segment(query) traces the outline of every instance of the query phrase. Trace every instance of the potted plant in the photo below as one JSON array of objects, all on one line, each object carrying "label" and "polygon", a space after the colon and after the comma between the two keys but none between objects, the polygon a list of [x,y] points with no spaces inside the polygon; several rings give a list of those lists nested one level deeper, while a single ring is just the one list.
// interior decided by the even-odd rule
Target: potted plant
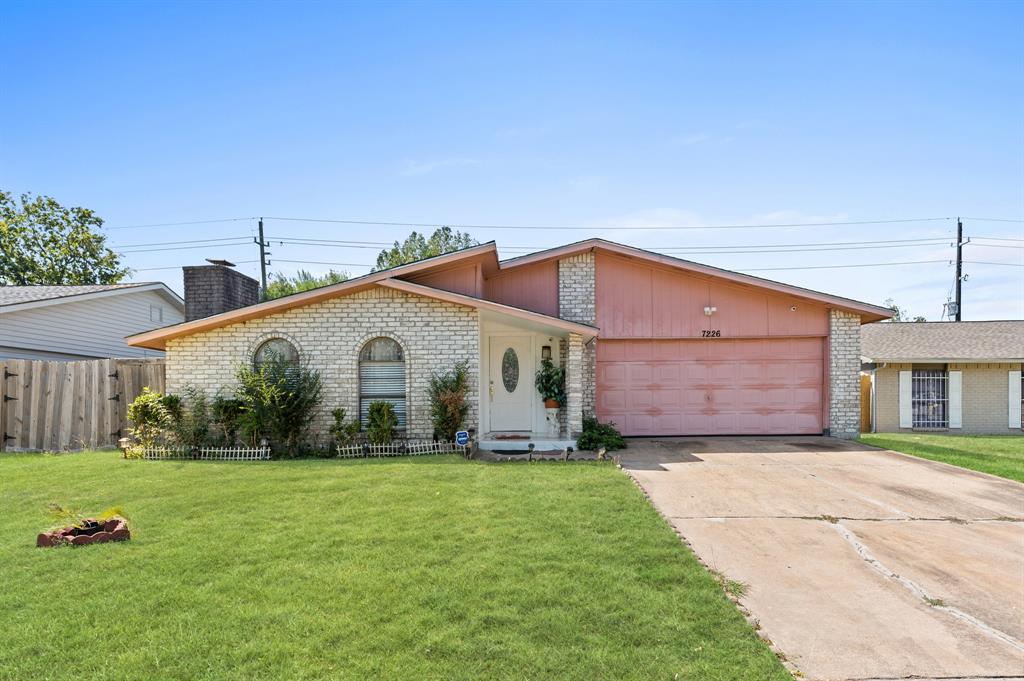
[{"label": "potted plant", "polygon": [[541,365],[536,374],[535,385],[544,402],[545,408],[551,409],[558,408],[566,401],[565,392],[565,369],[555,366],[550,358],[546,358],[541,361]]}]

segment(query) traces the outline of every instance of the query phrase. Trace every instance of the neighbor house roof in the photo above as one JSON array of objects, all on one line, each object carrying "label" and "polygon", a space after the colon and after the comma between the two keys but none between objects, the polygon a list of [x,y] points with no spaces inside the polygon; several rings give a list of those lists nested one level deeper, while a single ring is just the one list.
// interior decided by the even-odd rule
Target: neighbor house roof
[{"label": "neighbor house roof", "polygon": [[504,270],[557,258],[559,259],[584,252],[603,251],[625,257],[658,264],[663,266],[718,278],[741,284],[775,291],[826,304],[838,309],[859,314],[863,323],[889,319],[892,315],[892,310],[884,307],[733,271],[669,256],[646,250],[597,238],[582,241],[506,260],[500,262],[500,268]]},{"label": "neighbor house roof", "polygon": [[137,282],[132,283],[104,285],[16,286],[0,286],[0,311],[7,312],[19,309],[55,304],[87,298],[96,298],[144,290],[154,290],[160,292],[173,303],[183,309],[184,301],[162,282]]},{"label": "neighbor house roof", "polygon": [[876,323],[861,326],[861,355],[868,362],[1020,362],[1024,361],[1024,320],[1009,321]]}]

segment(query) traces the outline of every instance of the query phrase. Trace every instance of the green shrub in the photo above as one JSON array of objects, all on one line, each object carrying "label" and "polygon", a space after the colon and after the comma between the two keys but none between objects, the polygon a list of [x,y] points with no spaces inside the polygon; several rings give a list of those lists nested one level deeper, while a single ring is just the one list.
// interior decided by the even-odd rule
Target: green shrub
[{"label": "green shrub", "polygon": [[543,400],[557,400],[560,405],[566,403],[565,387],[565,369],[554,365],[550,357],[542,360],[540,368],[536,371],[535,386]]},{"label": "green shrub", "polygon": [[161,401],[173,421],[179,421],[182,415],[182,399],[180,395],[169,393],[162,395]]},{"label": "green shrub", "polygon": [[196,449],[210,444],[210,419],[206,395],[203,391],[192,386],[186,386],[184,400],[178,398],[177,418],[172,415],[173,424],[172,428],[174,439],[176,443],[190,449]]},{"label": "green shrub", "polygon": [[256,446],[262,438],[267,437],[275,449],[291,456],[298,455],[300,445],[316,413],[322,395],[322,382],[319,372],[306,366],[298,366],[276,353],[268,353],[267,357],[258,368],[247,364],[240,365],[235,373],[239,384],[235,398],[242,404],[238,427],[251,445]]},{"label": "green shrub", "polygon": [[134,441],[133,446],[124,454],[128,458],[138,458],[142,456],[142,450],[164,443],[170,438],[171,430],[174,425],[174,417],[165,400],[166,396],[152,391],[147,385],[143,390],[127,408],[127,416],[134,424],[129,433]]},{"label": "green shrub", "polygon": [[334,421],[329,430],[334,444],[339,447],[345,447],[354,444],[358,438],[360,426],[358,420],[346,421],[347,411],[342,408],[337,408],[331,411]]},{"label": "green shrub", "polygon": [[218,443],[224,446],[233,446],[236,442],[239,429],[240,430],[243,413],[243,405],[240,400],[217,394],[210,405],[210,412],[212,427],[215,432]]},{"label": "green shrub", "polygon": [[431,406],[431,416],[435,437],[443,441],[454,441],[456,432],[460,430],[469,412],[467,398],[469,391],[469,364],[465,360],[455,364],[451,369],[432,373],[429,382],[428,390]]},{"label": "green shrub", "polygon": [[602,447],[609,451],[626,448],[627,444],[621,434],[611,422],[602,424],[595,417],[589,416],[583,418],[583,430],[577,441],[577,450],[595,451]]},{"label": "green shrub", "polygon": [[394,431],[398,424],[398,418],[391,403],[382,401],[374,401],[369,404],[368,411],[367,438],[373,444],[379,445],[390,444],[394,439]]}]

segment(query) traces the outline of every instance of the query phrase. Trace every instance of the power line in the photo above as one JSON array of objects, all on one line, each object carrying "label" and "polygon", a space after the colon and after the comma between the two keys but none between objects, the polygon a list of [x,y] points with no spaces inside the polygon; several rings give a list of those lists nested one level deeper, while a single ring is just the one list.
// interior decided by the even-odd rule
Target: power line
[{"label": "power line", "polygon": [[995,222],[1018,223],[1024,223],[1024,219],[1019,219],[995,218],[973,217],[967,217],[965,216],[961,219],[968,220]]},{"label": "power line", "polygon": [[977,261],[962,261],[966,264],[975,264],[988,265],[1003,266],[1020,267],[1024,267],[1024,263],[1013,263],[999,262]]},{"label": "power line", "polygon": [[[766,252],[796,252],[842,250],[855,250],[920,246],[938,246],[947,243],[947,238],[935,237],[924,239],[888,240],[850,242],[823,242],[799,244],[771,244],[715,246],[679,246],[643,247],[647,250],[680,253],[760,253],[764,250],[750,251],[736,249],[773,249]],[[283,245],[325,246],[330,247],[372,249],[390,246],[388,243],[299,238],[269,239]],[[532,246],[506,246],[499,249],[506,252],[534,252],[546,250],[550,247]],[[792,250],[778,250],[785,247],[797,247]]]},{"label": "power line", "polygon": [[897,262],[875,263],[866,263],[835,265],[803,266],[781,267],[747,269],[739,271],[771,271],[794,270],[829,269],[888,266],[905,265],[928,264],[944,263],[949,264],[951,260],[924,260],[922,261],[909,261]]},{"label": "power line", "polygon": [[972,240],[964,243],[966,245],[970,245],[982,247],[997,248],[1024,249],[1024,246],[1020,246],[1008,244],[991,244],[979,243]]},{"label": "power line", "polygon": [[242,217],[238,218],[230,218],[175,222],[146,224],[128,225],[113,227],[107,227],[104,229],[115,230],[160,227],[220,223],[252,220],[256,218],[248,217]]},{"label": "power line", "polygon": [[[760,268],[737,270],[740,271],[769,271],[792,270],[825,269],[836,269],[866,267],[892,266],[903,265],[951,263],[951,259],[941,260],[907,261],[897,262],[873,263],[844,264],[840,265],[801,266],[769,268]],[[312,264],[359,267],[372,267],[372,265],[355,263],[275,259],[276,262],[283,262],[301,264]],[[990,262],[978,261],[964,261],[965,264],[1000,265],[1024,267],[1024,264]]]},{"label": "power line", "polygon": [[252,242],[247,240],[246,242],[234,243],[208,244],[204,244],[188,246],[177,246],[162,248],[143,249],[123,251],[117,251],[122,254],[130,254],[156,252],[197,249],[199,248],[224,247],[251,246]]},{"label": "power line", "polygon": [[158,242],[142,244],[113,245],[109,248],[128,248],[185,244],[207,243],[219,241],[238,240],[243,239],[247,240],[251,238],[249,235],[234,237],[226,237],[211,239],[201,239],[165,242]]},{"label": "power line", "polygon": [[767,250],[763,249],[755,250],[707,250],[697,251],[686,249],[657,249],[661,252],[673,255],[719,255],[742,254],[779,253],[814,252],[849,251],[909,247],[938,246],[945,245],[946,240],[932,243],[902,244],[893,244],[869,246],[855,246],[833,247],[778,249]]},{"label": "power line", "polygon": [[[187,265],[178,265],[174,266],[167,266],[144,268],[129,268],[137,272],[144,271],[169,270],[173,269],[175,270],[180,269]],[[235,262],[235,264],[246,264],[258,262],[258,260],[240,260]]]},{"label": "power line", "polygon": [[358,263],[327,262],[319,261],[291,260],[286,259],[274,258],[273,262],[279,262],[301,264],[308,264],[329,265],[338,266],[361,267],[373,267],[373,265]]},{"label": "power line", "polygon": [[851,221],[756,224],[666,226],[662,225],[640,226],[559,226],[460,224],[444,222],[429,223],[342,219],[328,219],[285,217],[264,217],[264,219],[297,222],[326,223],[377,226],[390,226],[432,228],[445,226],[460,230],[485,229],[520,230],[543,230],[547,231],[560,230],[612,231],[629,230],[683,230],[728,229],[780,228],[869,225],[946,221],[954,219],[949,217]]},{"label": "power line", "polygon": [[[830,269],[837,269],[925,264],[949,264],[953,261],[948,260],[933,260],[848,264],[834,265],[800,266],[765,268],[757,268],[736,270],[743,272],[766,271],[805,270]],[[322,265],[372,268],[372,264],[357,263],[297,260],[275,258],[273,261],[294,264]],[[984,261],[965,261],[964,264],[1023,267],[1024,264]],[[149,271],[173,269],[178,269],[182,266],[168,266],[164,267],[144,268],[131,268],[135,271]],[[255,263],[259,260],[236,260],[236,264]]]}]

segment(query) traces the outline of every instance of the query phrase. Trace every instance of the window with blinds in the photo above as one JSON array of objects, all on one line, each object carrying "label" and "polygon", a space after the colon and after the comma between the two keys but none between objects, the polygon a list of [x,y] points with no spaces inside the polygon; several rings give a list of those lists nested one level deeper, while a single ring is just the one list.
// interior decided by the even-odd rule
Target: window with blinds
[{"label": "window with blinds", "polygon": [[368,341],[361,350],[359,358],[359,379],[360,421],[364,428],[368,420],[369,404],[375,401],[384,401],[392,404],[398,419],[398,430],[406,429],[406,376],[404,356],[401,346],[393,339],[381,337]]},{"label": "window with blinds", "polygon": [[912,380],[911,402],[914,428],[949,428],[949,375],[946,370],[932,369],[914,369],[912,373]]}]

